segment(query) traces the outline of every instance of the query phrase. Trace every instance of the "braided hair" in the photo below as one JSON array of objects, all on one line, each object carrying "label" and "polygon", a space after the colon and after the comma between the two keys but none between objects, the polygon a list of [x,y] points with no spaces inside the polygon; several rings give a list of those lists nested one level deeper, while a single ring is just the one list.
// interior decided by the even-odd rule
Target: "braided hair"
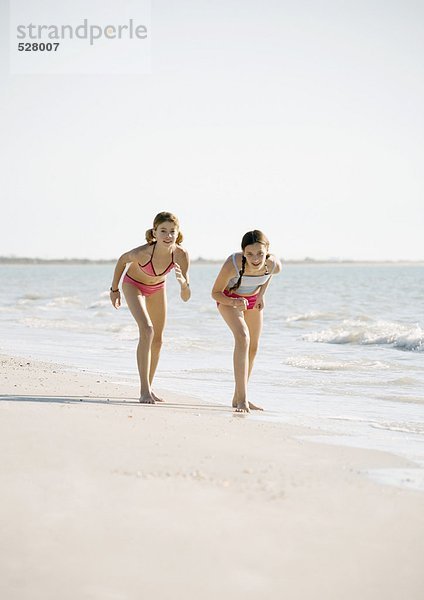
[{"label": "braided hair", "polygon": [[[241,244],[242,251],[244,251],[246,247],[255,243],[260,243],[266,246],[268,251],[269,245],[269,241],[265,234],[259,230],[253,230],[248,232],[244,235],[242,239]],[[240,287],[242,278],[245,271],[246,263],[246,258],[243,252],[241,269],[239,271],[239,277],[236,283],[229,290],[230,292],[234,292]],[[265,265],[266,269],[265,274],[268,274],[268,268],[266,264]],[[267,251],[266,258],[267,260],[270,255]]]},{"label": "braided hair", "polygon": [[242,259],[242,266],[240,270],[239,271],[239,277],[235,285],[230,288],[229,289],[230,292],[232,292],[238,289],[241,283],[242,278],[245,270],[246,260],[246,258],[243,254]]}]

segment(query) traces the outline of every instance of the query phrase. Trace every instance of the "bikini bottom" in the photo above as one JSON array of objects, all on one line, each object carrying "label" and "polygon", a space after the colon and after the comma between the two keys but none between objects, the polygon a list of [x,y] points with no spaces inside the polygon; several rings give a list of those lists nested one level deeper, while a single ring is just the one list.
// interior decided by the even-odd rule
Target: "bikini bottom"
[{"label": "bikini bottom", "polygon": [[[247,296],[243,296],[233,292],[229,292],[228,290],[224,290],[223,293],[226,296],[232,298],[242,298],[246,299],[248,303],[247,308],[247,310],[251,310],[254,308],[258,295],[259,294],[255,294]],[[217,302],[217,305],[219,305],[219,302]]]},{"label": "bikini bottom", "polygon": [[146,284],[138,281],[132,278],[126,274],[123,279],[123,283],[127,283],[134,286],[139,289],[143,296],[149,296],[157,292],[165,287],[165,281],[162,281],[156,284]]}]

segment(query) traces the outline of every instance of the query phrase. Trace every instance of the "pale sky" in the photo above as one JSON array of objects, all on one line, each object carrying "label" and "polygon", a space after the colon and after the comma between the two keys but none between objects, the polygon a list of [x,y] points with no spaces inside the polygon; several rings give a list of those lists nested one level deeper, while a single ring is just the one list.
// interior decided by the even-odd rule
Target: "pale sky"
[{"label": "pale sky", "polygon": [[2,38],[0,127],[1,131],[0,169],[1,185],[0,256],[113,258],[142,242],[156,212],[168,210],[179,216],[186,246],[192,257],[221,258],[238,249],[243,232],[261,228],[271,240],[271,250],[287,260],[308,257],[383,260],[424,260],[424,162],[424,4],[418,0],[290,0],[210,0],[152,1],[151,32],[151,75],[9,75],[7,2],[2,0],[1,24]]}]

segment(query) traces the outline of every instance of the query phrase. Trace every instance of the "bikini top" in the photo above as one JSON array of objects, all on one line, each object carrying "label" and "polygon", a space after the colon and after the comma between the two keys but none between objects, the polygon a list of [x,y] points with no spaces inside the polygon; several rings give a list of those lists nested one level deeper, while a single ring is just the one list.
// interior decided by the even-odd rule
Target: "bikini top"
[{"label": "bikini top", "polygon": [[174,260],[174,253],[172,252],[171,262],[165,270],[161,273],[157,274],[155,271],[153,264],[153,255],[155,250],[156,244],[155,242],[153,249],[152,254],[149,261],[142,266],[139,262],[138,264],[142,272],[149,276],[156,277],[167,275],[175,266]]},{"label": "bikini top", "polygon": [[[238,294],[245,295],[249,295],[254,293],[257,289],[259,287],[265,284],[269,279],[273,273],[275,269],[275,263],[272,271],[263,275],[257,276],[243,275],[241,281],[240,286],[234,292]],[[227,285],[228,290],[229,289],[236,284],[239,278],[239,269],[238,269],[234,253],[232,256],[232,260],[237,274],[236,277],[230,279]]]}]

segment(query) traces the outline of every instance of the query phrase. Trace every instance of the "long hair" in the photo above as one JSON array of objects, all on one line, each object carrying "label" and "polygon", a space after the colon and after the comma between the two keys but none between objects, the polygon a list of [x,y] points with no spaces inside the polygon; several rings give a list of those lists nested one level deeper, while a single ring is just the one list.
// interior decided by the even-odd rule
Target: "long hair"
[{"label": "long hair", "polygon": [[[266,258],[269,258],[268,250],[269,248],[269,241],[265,234],[259,230],[253,230],[244,234],[241,243],[241,247],[243,252],[246,247],[255,243],[260,243],[265,245],[267,251]],[[235,285],[228,289],[231,292],[236,291],[240,286],[243,275],[245,270],[246,262],[246,258],[244,252],[242,258],[242,265],[239,271],[239,277]]]},{"label": "long hair", "polygon": [[150,244],[155,243],[156,239],[154,235],[154,230],[160,225],[165,222],[172,222],[176,227],[178,231],[176,242],[177,244],[181,244],[183,240],[183,234],[181,233],[178,218],[173,214],[169,212],[160,212],[155,216],[153,223],[153,228],[147,230],[145,235],[146,241]]}]

